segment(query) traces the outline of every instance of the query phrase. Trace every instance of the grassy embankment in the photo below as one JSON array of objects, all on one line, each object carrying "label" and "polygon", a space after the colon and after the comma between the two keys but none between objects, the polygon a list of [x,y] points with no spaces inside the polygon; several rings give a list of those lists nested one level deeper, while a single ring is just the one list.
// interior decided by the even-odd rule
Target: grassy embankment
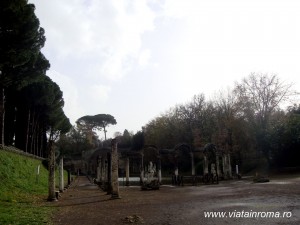
[{"label": "grassy embankment", "polygon": [[[19,225],[49,224],[51,212],[55,209],[51,207],[47,207],[45,203],[48,192],[48,171],[42,164],[40,160],[30,158],[9,152],[0,150],[0,224]],[[40,164],[40,173],[37,178],[37,168]]]}]

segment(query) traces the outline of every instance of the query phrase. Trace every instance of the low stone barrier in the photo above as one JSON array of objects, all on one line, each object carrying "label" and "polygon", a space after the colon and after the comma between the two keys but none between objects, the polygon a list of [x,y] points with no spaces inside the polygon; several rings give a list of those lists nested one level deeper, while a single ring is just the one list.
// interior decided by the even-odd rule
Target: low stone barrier
[{"label": "low stone barrier", "polygon": [[0,145],[0,150],[5,150],[3,151],[11,152],[21,155],[35,159],[41,160],[41,161],[46,159],[29,153],[23,151],[19,149],[14,147],[15,146],[10,146]]}]

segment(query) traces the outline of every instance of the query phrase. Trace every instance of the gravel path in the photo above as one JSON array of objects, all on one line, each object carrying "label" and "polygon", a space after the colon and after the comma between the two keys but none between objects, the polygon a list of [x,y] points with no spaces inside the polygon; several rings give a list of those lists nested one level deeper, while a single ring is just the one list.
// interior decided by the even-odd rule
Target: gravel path
[{"label": "gravel path", "polygon": [[[199,224],[257,224],[261,225],[268,224],[300,224],[300,176],[296,176],[288,178],[273,179],[268,183],[254,183],[250,180],[240,180],[224,181],[217,185],[205,185],[180,187],[166,186],[162,185],[160,190],[152,191],[141,191],[139,187],[124,187],[120,186],[120,191],[121,199],[110,200],[110,196],[104,192],[95,185],[90,183],[86,177],[79,177],[73,182],[71,187],[66,191],[62,195],[58,202],[52,203],[54,207],[58,207],[58,211],[53,217],[53,223],[59,225],[93,225],[144,224],[172,225]],[[205,217],[205,213],[223,213],[223,216],[219,214],[214,218],[209,218]]]}]

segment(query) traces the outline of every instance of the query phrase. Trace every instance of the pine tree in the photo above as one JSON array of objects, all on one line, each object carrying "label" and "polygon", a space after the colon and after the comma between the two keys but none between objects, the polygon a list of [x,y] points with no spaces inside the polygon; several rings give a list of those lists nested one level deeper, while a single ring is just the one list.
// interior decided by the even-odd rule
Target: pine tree
[{"label": "pine tree", "polygon": [[4,144],[4,132],[5,98],[6,89],[13,86],[17,88],[25,85],[35,78],[36,74],[29,72],[35,67],[40,55],[40,50],[43,46],[45,41],[44,29],[40,27],[39,21],[34,12],[35,8],[34,4],[28,4],[27,0],[13,0],[9,1],[0,1],[0,144]]}]

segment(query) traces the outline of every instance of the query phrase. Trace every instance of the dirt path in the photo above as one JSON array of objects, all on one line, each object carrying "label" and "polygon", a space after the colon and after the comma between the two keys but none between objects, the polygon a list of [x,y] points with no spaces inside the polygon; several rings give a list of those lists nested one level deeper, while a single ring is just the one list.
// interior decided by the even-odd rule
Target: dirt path
[{"label": "dirt path", "polygon": [[[95,185],[90,183],[86,177],[79,177],[66,192],[63,193],[59,201],[51,204],[59,209],[53,218],[53,223],[59,225],[95,225],[106,224],[110,225],[127,224],[146,224],[171,225],[194,224],[293,224],[300,224],[300,176],[291,178],[273,179],[268,183],[255,184],[248,180],[222,182],[218,185],[206,185],[181,187],[161,186],[160,190],[154,191],[141,191],[139,187],[120,187],[120,191],[121,199],[111,200],[109,196]],[[221,213],[225,213],[223,216],[219,215],[215,218],[206,218],[204,214],[208,212]]]}]

